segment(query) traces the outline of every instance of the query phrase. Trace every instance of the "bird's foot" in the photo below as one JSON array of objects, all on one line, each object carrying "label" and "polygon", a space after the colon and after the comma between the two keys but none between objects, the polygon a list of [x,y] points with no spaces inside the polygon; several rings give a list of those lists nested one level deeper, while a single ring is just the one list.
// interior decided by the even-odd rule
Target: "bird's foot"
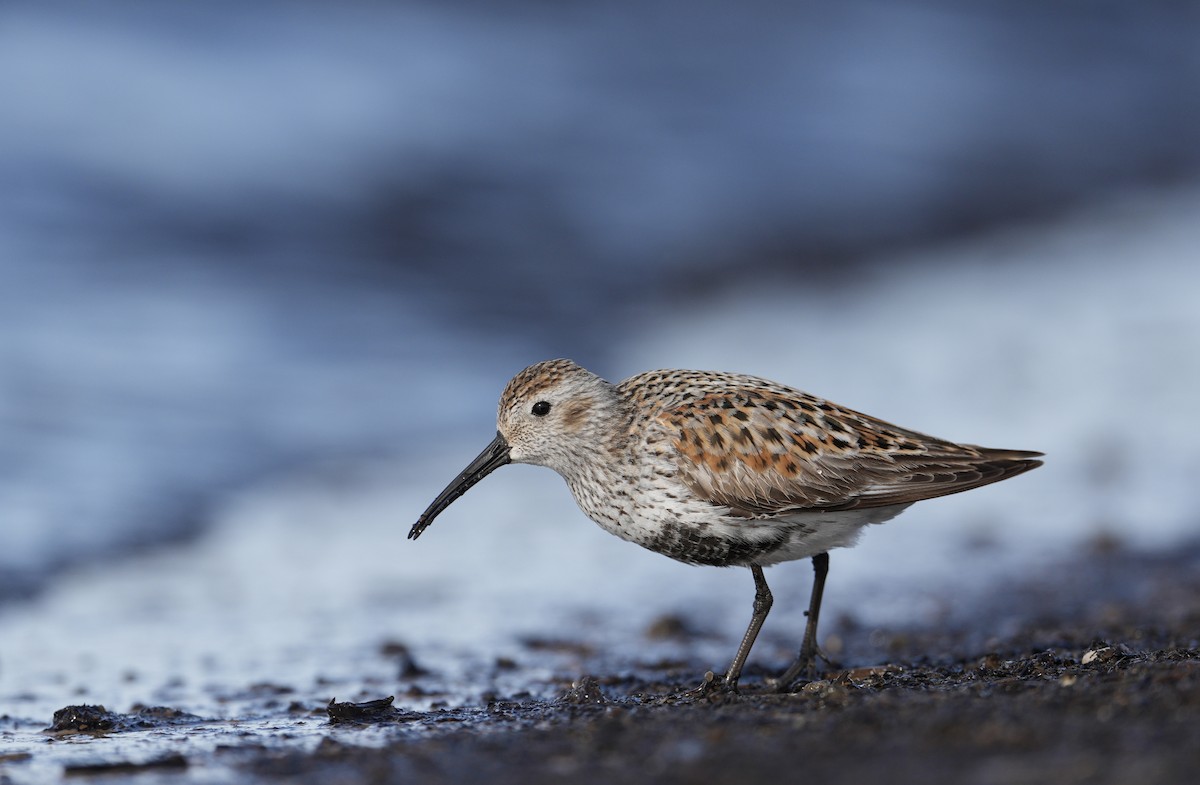
[{"label": "bird's foot", "polygon": [[802,657],[781,677],[771,682],[772,691],[779,693],[789,693],[806,683],[820,680],[822,676],[822,671],[818,666],[817,660],[822,661],[828,670],[841,670],[842,666],[838,663],[830,659],[818,649],[815,653],[806,657]]},{"label": "bird's foot", "polygon": [[724,695],[738,695],[737,682],[728,682],[724,676],[717,675],[712,670],[705,673],[703,681],[696,687],[681,694],[681,696],[694,700],[705,700]]}]

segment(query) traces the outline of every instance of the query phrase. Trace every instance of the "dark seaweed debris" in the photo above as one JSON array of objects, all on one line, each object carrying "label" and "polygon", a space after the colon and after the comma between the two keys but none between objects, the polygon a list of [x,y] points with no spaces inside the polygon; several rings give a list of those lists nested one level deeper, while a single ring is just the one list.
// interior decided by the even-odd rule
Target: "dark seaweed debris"
[{"label": "dark seaweed debris", "polygon": [[393,722],[409,715],[393,706],[394,696],[359,703],[347,702],[338,702],[332,698],[326,708],[330,723],[370,723]]},{"label": "dark seaweed debris", "polygon": [[71,705],[58,710],[54,714],[51,726],[45,729],[46,733],[61,735],[77,733],[103,734],[204,722],[203,718],[169,707],[156,707],[134,706],[129,714],[122,714],[110,711],[101,705]]}]

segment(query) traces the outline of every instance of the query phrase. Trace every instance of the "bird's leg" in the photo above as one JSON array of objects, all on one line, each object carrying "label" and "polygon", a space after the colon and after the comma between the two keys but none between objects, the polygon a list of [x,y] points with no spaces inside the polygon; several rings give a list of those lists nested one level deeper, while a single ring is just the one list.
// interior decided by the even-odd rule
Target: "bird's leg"
[{"label": "bird's leg", "polygon": [[806,629],[798,657],[775,685],[781,691],[787,691],[802,673],[811,679],[816,678],[816,659],[818,652],[816,637],[819,614],[825,580],[828,572],[829,558],[828,553],[821,553],[812,557],[814,572],[814,581],[807,618]]},{"label": "bird's leg", "polygon": [[744,664],[760,630],[773,604],[773,598],[761,567],[757,565],[750,565],[756,587],[753,605],[753,615],[724,680],[724,688],[735,692]]}]

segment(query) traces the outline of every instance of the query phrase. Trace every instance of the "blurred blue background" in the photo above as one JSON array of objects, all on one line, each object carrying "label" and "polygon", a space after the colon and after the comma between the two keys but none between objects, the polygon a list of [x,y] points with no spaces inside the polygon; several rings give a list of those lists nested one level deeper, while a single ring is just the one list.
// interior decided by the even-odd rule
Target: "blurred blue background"
[{"label": "blurred blue background", "polygon": [[[1076,407],[1070,383],[1039,385],[1050,369],[1139,396],[1138,377],[1170,406],[1194,367],[1197,330],[1180,307],[1144,302],[1131,329],[1126,281],[1148,257],[1104,257],[1124,235],[1152,238],[1127,250],[1159,249],[1198,217],[1193,189],[1200,166],[1200,2],[802,2],[577,4],[452,2],[193,2],[7,2],[0,6],[0,599],[30,594],[67,566],[107,559],[205,531],[230,496],[282,477],[352,474],[375,461],[434,467],[412,488],[412,509],[395,509],[397,544],[421,504],[488,439],[495,398],[508,376],[534,360],[568,355],[614,380],[654,365],[698,364],[761,373],[865,409],[900,386],[895,409],[874,412],[925,430],[1024,449],[1079,444],[1072,502],[1123,473],[1122,448],[1103,406],[1083,407],[1084,424],[1057,437],[1006,427],[1003,418],[1039,426]],[[1176,243],[1140,277],[1165,276],[1145,294],[1195,287],[1188,241]],[[954,253],[964,244],[1050,226],[1034,252]],[[1059,360],[1098,350],[1088,335],[1135,361],[1071,370]],[[1052,228],[1100,208],[1059,242]],[[1107,218],[1102,207],[1129,197],[1140,205]],[[1179,472],[1196,469],[1196,449],[1180,447]],[[927,336],[963,336],[955,352]],[[982,369],[968,380],[961,371],[974,357]],[[976,349],[994,333],[1011,340]],[[1191,494],[1167,512],[1194,508]]]}]

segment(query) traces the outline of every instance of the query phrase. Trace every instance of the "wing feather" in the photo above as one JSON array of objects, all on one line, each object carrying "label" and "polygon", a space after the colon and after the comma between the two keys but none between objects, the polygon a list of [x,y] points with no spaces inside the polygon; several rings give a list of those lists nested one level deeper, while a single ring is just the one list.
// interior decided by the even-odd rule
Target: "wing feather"
[{"label": "wing feather", "polygon": [[695,494],[747,517],[765,517],[805,510],[844,510],[899,505],[959,492],[1006,479],[1041,465],[1038,452],[993,449],[955,443],[911,431],[797,391],[764,381],[688,398],[661,410],[656,417],[678,452],[681,477]]}]

